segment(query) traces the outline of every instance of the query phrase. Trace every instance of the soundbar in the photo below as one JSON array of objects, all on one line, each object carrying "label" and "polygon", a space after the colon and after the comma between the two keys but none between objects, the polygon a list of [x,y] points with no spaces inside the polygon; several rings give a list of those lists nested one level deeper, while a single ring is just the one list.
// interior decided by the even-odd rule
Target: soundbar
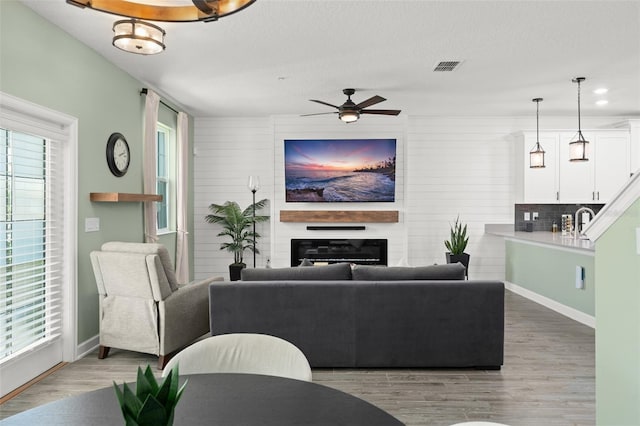
[{"label": "soundbar", "polygon": [[310,226],[307,226],[306,229],[309,230],[364,230],[367,228],[363,225],[347,225],[343,226],[337,225],[331,225],[325,226],[314,225]]}]

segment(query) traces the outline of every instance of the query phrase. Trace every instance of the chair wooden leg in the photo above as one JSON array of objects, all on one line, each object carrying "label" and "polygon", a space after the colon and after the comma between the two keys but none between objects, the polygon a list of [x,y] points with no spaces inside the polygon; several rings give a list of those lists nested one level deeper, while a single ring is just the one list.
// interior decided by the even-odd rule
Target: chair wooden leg
[{"label": "chair wooden leg", "polygon": [[110,348],[102,345],[99,346],[98,359],[105,359],[108,355]]}]

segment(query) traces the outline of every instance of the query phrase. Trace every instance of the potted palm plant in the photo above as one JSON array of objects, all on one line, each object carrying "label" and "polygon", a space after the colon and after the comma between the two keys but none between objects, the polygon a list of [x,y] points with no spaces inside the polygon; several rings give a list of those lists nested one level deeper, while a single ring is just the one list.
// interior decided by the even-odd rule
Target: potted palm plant
[{"label": "potted palm plant", "polygon": [[447,248],[446,257],[447,263],[455,263],[460,262],[465,266],[466,270],[465,274],[468,278],[468,271],[470,255],[464,252],[468,244],[467,225],[460,222],[459,215],[456,219],[454,224],[450,226],[450,239],[444,241],[445,247]]},{"label": "potted palm plant", "polygon": [[224,237],[229,237],[232,241],[222,243],[219,250],[226,250],[233,253],[234,257],[233,263],[229,265],[230,277],[231,280],[239,280],[241,271],[246,265],[243,261],[243,255],[245,250],[255,251],[255,253],[260,253],[256,246],[256,241],[261,235],[251,229],[253,224],[269,220],[269,216],[254,214],[265,206],[267,199],[263,199],[250,205],[242,211],[237,202],[228,201],[223,204],[211,204],[208,209],[213,213],[205,216],[206,222],[220,224],[223,229],[217,236]]}]

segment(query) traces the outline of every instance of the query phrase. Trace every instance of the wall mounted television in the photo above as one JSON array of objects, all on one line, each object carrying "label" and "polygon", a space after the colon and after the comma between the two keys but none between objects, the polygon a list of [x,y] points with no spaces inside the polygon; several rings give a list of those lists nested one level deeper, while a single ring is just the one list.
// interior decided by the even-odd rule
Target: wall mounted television
[{"label": "wall mounted television", "polygon": [[396,139],[306,139],[304,140],[284,140],[284,151],[286,202],[395,202]]}]

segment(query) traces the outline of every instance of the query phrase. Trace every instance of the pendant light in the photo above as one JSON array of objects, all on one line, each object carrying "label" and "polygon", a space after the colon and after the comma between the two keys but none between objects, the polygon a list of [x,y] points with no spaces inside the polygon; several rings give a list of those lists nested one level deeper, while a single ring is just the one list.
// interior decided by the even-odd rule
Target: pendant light
[{"label": "pendant light", "polygon": [[588,154],[589,156],[588,147],[589,141],[585,140],[585,139],[581,131],[580,110],[580,86],[581,82],[585,80],[585,77],[576,77],[571,81],[578,84],[578,131],[576,139],[569,144],[569,161],[574,162],[588,161]]},{"label": "pendant light", "polygon": [[162,52],[165,48],[164,41],[165,31],[161,28],[153,24],[143,21],[134,19],[116,21],[113,26],[114,35],[112,44],[116,47],[127,52],[145,55],[152,55]]},{"label": "pendant light", "polygon": [[146,21],[179,22],[212,22],[240,11],[253,4],[256,0],[125,0],[65,0],[68,4],[81,8],[86,8],[110,14],[124,17],[129,19],[116,21],[113,26],[114,37],[112,43],[116,47],[127,52],[144,55],[152,55],[160,53],[165,49],[164,38],[166,33],[162,28]]},{"label": "pendant light", "polygon": [[539,102],[543,101],[543,98],[535,98],[531,100],[536,103],[536,143],[534,147],[530,152],[530,168],[545,168],[545,152],[542,148],[539,142]]}]

